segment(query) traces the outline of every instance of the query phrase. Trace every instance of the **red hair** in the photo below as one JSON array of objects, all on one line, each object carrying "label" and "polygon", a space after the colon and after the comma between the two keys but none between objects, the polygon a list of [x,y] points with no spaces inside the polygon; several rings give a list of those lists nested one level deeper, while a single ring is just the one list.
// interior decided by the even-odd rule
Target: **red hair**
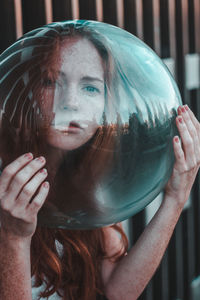
[{"label": "red hair", "polygon": [[[101,278],[101,263],[105,258],[117,261],[121,259],[127,251],[128,245],[127,237],[119,225],[111,225],[114,229],[120,233],[124,247],[124,251],[118,250],[110,258],[106,252],[106,239],[104,229],[100,228],[89,230],[69,230],[38,227],[32,239],[31,250],[31,259],[32,273],[35,277],[35,286],[41,286],[44,282],[46,285],[45,290],[40,294],[40,298],[49,296],[56,292],[65,300],[96,300],[96,293],[103,295],[103,286]],[[21,62],[7,78],[6,85],[11,86],[17,80],[17,84],[13,87],[12,92],[7,93],[7,87],[1,97],[6,101],[2,101],[3,113],[0,117],[0,136],[1,140],[0,149],[0,155],[3,161],[3,167],[23,153],[31,151],[35,156],[44,155],[49,166],[48,147],[45,138],[47,129],[51,120],[51,114],[43,115],[40,110],[40,103],[43,99],[42,89],[43,79],[51,79],[52,74],[50,66],[59,62],[60,57],[55,55],[59,52],[62,41],[66,38],[64,34],[61,39],[56,33],[53,39],[47,32],[46,36],[39,39],[40,44],[32,50],[29,61]],[[107,107],[104,114],[105,124],[99,127],[96,133],[88,143],[73,153],[69,159],[69,153],[64,153],[58,149],[57,154],[62,156],[60,168],[56,174],[52,174],[54,170],[48,170],[48,178],[51,188],[48,198],[40,213],[48,203],[58,205],[60,210],[64,212],[68,202],[65,195],[72,195],[88,206],[87,210],[99,210],[86,191],[93,191],[99,179],[108,167],[112,167],[113,155],[117,139],[116,132],[121,128],[119,124],[107,124],[107,115],[115,109],[109,98],[113,73],[111,77],[112,64],[108,51],[101,41],[95,34],[86,31],[83,36],[92,42],[98,51],[102,59],[105,76],[105,96]],[[76,174],[72,175],[69,171],[68,165],[71,161],[76,163],[76,167],[80,181],[78,190],[73,190],[73,184],[76,180]],[[71,28],[68,33],[78,37],[81,36],[78,31]],[[62,246],[63,251],[61,255],[56,247],[57,240]],[[26,47],[26,43],[21,43],[22,47]],[[53,28],[51,32],[57,32]],[[45,221],[49,221],[49,216]]]},{"label": "red hair", "polygon": [[[119,261],[124,256],[128,249],[128,240],[122,228],[119,225],[115,224],[111,226],[121,234],[123,249],[117,250],[115,254],[109,257],[106,252],[105,239],[105,234],[103,228],[100,228],[92,230],[75,230],[51,229],[38,227],[32,239],[31,251],[32,273],[35,277],[35,287],[41,286],[45,282],[46,286],[44,291],[40,293],[40,297],[48,297],[56,292],[65,300],[75,300],[79,299],[84,300],[96,300],[96,294],[103,295],[103,288],[101,276],[101,262],[106,258],[115,262]],[[63,246],[62,254],[59,252],[56,246],[56,240]]]}]

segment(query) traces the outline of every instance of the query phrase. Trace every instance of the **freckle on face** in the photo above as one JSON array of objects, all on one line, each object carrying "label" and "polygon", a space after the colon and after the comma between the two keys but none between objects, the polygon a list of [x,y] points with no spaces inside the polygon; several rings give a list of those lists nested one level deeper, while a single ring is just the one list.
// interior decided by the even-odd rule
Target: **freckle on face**
[{"label": "freckle on face", "polygon": [[[47,138],[48,142],[55,147],[67,150],[72,150],[77,148],[86,143],[95,133],[100,124],[104,108],[105,99],[104,98],[104,72],[101,58],[98,52],[92,43],[86,39],[79,39],[75,38],[69,43],[68,39],[62,45],[60,52],[61,63],[59,67],[59,73],[62,74],[63,85],[60,91],[64,90],[65,92],[58,92],[54,88],[54,113],[56,122],[68,122],[75,121],[83,126],[83,130],[76,134],[61,135],[51,127]],[[62,109],[62,105],[68,108],[65,110]],[[74,99],[74,102],[69,103]],[[68,96],[72,93],[70,98]]]}]

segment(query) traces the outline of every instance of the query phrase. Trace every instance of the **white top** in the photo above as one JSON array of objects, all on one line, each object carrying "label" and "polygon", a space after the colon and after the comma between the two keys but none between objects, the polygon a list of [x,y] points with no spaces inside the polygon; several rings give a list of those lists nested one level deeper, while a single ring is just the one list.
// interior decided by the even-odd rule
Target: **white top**
[{"label": "white top", "polygon": [[[42,286],[38,287],[33,287],[32,290],[32,300],[38,300],[39,295],[41,291],[44,291],[45,285],[43,284]],[[49,297],[48,298],[48,300],[61,300],[61,296],[60,298],[57,293],[55,293]],[[34,282],[34,278],[32,278],[32,286]],[[41,300],[46,300],[47,298],[41,298]]]}]

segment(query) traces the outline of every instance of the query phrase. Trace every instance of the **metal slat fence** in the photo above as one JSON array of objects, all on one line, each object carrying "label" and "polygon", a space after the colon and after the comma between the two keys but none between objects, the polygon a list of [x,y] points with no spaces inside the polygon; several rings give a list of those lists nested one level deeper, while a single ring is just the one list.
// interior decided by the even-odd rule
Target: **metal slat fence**
[{"label": "metal slat fence", "polygon": [[[200,120],[200,73],[199,69],[200,53],[200,0],[194,0],[34,0],[30,1],[24,0],[0,0],[0,53],[24,33],[49,22],[78,18],[103,21],[123,28],[137,36],[154,49],[167,65],[174,76],[182,95],[183,102],[188,104]],[[195,182],[188,205],[184,210],[175,230],[163,259],[156,273],[139,299],[144,300],[195,300],[200,299],[200,187],[200,175]],[[149,213],[147,208],[130,219],[131,240],[134,244],[148,222]]]}]

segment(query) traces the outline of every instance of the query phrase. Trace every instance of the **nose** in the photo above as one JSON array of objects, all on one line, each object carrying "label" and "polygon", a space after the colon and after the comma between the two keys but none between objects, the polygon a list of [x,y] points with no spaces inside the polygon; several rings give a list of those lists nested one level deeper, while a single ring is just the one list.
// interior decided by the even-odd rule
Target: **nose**
[{"label": "nose", "polygon": [[78,92],[73,88],[65,90],[64,90],[61,101],[60,102],[60,106],[62,110],[72,110],[77,111],[79,108],[79,101]]}]

